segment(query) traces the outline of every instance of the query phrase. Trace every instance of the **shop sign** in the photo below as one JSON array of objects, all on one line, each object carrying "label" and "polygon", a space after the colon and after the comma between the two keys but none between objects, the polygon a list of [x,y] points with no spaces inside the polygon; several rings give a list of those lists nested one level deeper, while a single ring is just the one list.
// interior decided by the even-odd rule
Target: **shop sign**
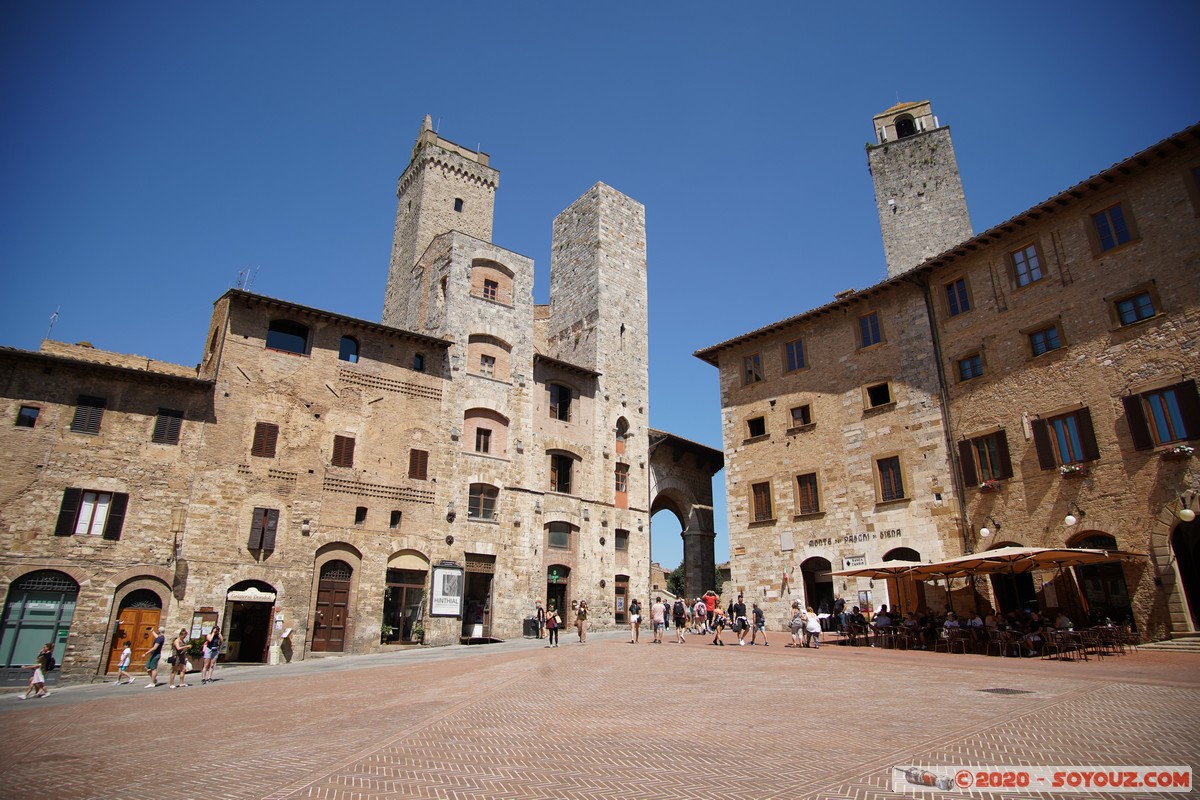
[{"label": "shop sign", "polygon": [[230,591],[227,595],[227,600],[231,602],[274,602],[276,598],[276,593],[272,592],[265,592],[252,587],[250,589],[237,591]]},{"label": "shop sign", "polygon": [[865,566],[866,562],[866,557],[864,553],[855,555],[843,556],[843,570],[853,569],[858,567]]},{"label": "shop sign", "polygon": [[464,571],[462,567],[436,565],[432,568],[430,611],[431,616],[460,616],[462,611],[462,598],[464,583]]}]

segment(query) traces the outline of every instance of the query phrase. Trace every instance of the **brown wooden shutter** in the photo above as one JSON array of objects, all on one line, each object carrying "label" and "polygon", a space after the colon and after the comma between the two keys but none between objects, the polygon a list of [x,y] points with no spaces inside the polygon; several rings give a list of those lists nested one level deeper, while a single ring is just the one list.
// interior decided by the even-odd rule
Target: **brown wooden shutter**
[{"label": "brown wooden shutter", "polygon": [[996,435],[999,456],[1002,473],[999,477],[1008,478],[1013,477],[1013,468],[1005,430],[1000,430]]},{"label": "brown wooden shutter", "polygon": [[264,525],[262,536],[261,549],[265,551],[271,551],[275,550],[276,535],[279,511],[276,509],[264,509]]},{"label": "brown wooden shutter", "polygon": [[159,409],[152,435],[152,443],[178,444],[183,412],[167,409]]},{"label": "brown wooden shutter", "polygon": [[428,451],[413,449],[410,452],[410,458],[409,477],[411,478],[423,480],[427,479],[428,459]]},{"label": "brown wooden shutter", "polygon": [[961,440],[958,445],[961,468],[964,484],[968,486],[976,486],[979,482],[978,473],[976,467],[973,442],[969,440]]},{"label": "brown wooden shutter", "polygon": [[1200,393],[1197,389],[1196,380],[1187,380],[1174,386],[1186,432],[1184,437],[1189,440],[1200,439]]},{"label": "brown wooden shutter", "polygon": [[69,536],[73,535],[82,499],[83,490],[78,488],[65,488],[59,514],[54,532],[56,536]]},{"label": "brown wooden shutter", "polygon": [[109,540],[119,540],[127,510],[128,494],[122,493],[113,493],[111,497],[108,514],[102,534],[102,538]]},{"label": "brown wooden shutter", "polygon": [[353,462],[354,448],[355,442],[354,438],[345,436],[335,435],[334,438],[333,448],[332,465],[343,467],[353,467]]},{"label": "brown wooden shutter", "polygon": [[1143,406],[1143,401],[1141,395],[1131,395],[1121,398],[1125,411],[1126,419],[1134,445],[1136,450],[1145,450],[1152,449],[1154,444]]},{"label": "brown wooden shutter", "polygon": [[1084,408],[1075,413],[1082,449],[1082,460],[1088,461],[1099,459],[1099,452],[1089,408]]},{"label": "brown wooden shutter", "polygon": [[79,396],[73,419],[70,427],[71,431],[98,435],[106,403],[106,399],[90,396]]},{"label": "brown wooden shutter", "polygon": [[275,457],[278,432],[278,426],[272,423],[258,422],[256,426],[250,455],[271,458]]},{"label": "brown wooden shutter", "polygon": [[1031,423],[1034,443],[1037,453],[1039,466],[1043,469],[1054,469],[1057,465],[1057,461],[1051,440],[1047,421],[1040,419],[1033,419]]},{"label": "brown wooden shutter", "polygon": [[264,518],[268,510],[263,508],[255,508],[253,513],[252,524],[247,547],[251,550],[262,549],[263,538]]}]

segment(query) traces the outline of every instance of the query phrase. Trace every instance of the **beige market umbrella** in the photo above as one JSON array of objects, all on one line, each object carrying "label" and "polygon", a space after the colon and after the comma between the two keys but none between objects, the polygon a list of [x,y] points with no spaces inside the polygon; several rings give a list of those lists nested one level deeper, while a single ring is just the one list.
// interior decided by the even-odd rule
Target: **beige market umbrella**
[{"label": "beige market umbrella", "polygon": [[[831,575],[853,577],[864,577],[881,580],[906,576],[918,567],[924,566],[922,562],[902,560],[891,560],[833,572]],[[903,596],[903,582],[898,581],[901,593],[901,603],[905,604],[906,600]]]}]

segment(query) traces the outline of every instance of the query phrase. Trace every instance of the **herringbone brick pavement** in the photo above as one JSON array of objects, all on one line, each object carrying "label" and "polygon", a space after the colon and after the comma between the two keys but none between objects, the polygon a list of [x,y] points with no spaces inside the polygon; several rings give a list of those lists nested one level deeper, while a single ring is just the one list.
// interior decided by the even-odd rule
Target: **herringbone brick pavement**
[{"label": "herringbone brick pavement", "polygon": [[134,687],[64,690],[49,701],[0,701],[0,798],[228,798],[240,800],[439,798],[892,798],[890,775],[894,765],[1188,764],[1200,769],[1200,658],[1189,654],[1139,653],[1080,664],[823,646],[820,651],[731,646],[630,644],[598,636],[587,647],[568,642],[555,651],[533,643],[431,662],[397,660],[387,665],[275,677],[267,667],[213,685],[172,691]]}]

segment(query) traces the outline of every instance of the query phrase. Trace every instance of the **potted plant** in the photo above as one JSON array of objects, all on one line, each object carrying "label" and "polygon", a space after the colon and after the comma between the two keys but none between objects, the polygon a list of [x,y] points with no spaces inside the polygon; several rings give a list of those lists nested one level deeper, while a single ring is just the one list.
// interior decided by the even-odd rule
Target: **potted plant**
[{"label": "potted plant", "polygon": [[410,640],[416,643],[423,643],[424,632],[423,621],[419,619],[413,624]]},{"label": "potted plant", "polygon": [[1086,465],[1079,463],[1062,464],[1059,469],[1062,477],[1082,477],[1087,475],[1087,469]]},{"label": "potted plant", "polygon": [[979,488],[981,492],[999,491],[1000,483],[997,479],[986,479],[980,483]]},{"label": "potted plant", "polygon": [[1159,452],[1161,457],[1166,460],[1182,460],[1190,458],[1193,455],[1195,448],[1189,445],[1180,443],[1169,447]]},{"label": "potted plant", "polygon": [[381,643],[386,643],[390,640],[394,630],[393,626],[384,623],[381,627]]}]

